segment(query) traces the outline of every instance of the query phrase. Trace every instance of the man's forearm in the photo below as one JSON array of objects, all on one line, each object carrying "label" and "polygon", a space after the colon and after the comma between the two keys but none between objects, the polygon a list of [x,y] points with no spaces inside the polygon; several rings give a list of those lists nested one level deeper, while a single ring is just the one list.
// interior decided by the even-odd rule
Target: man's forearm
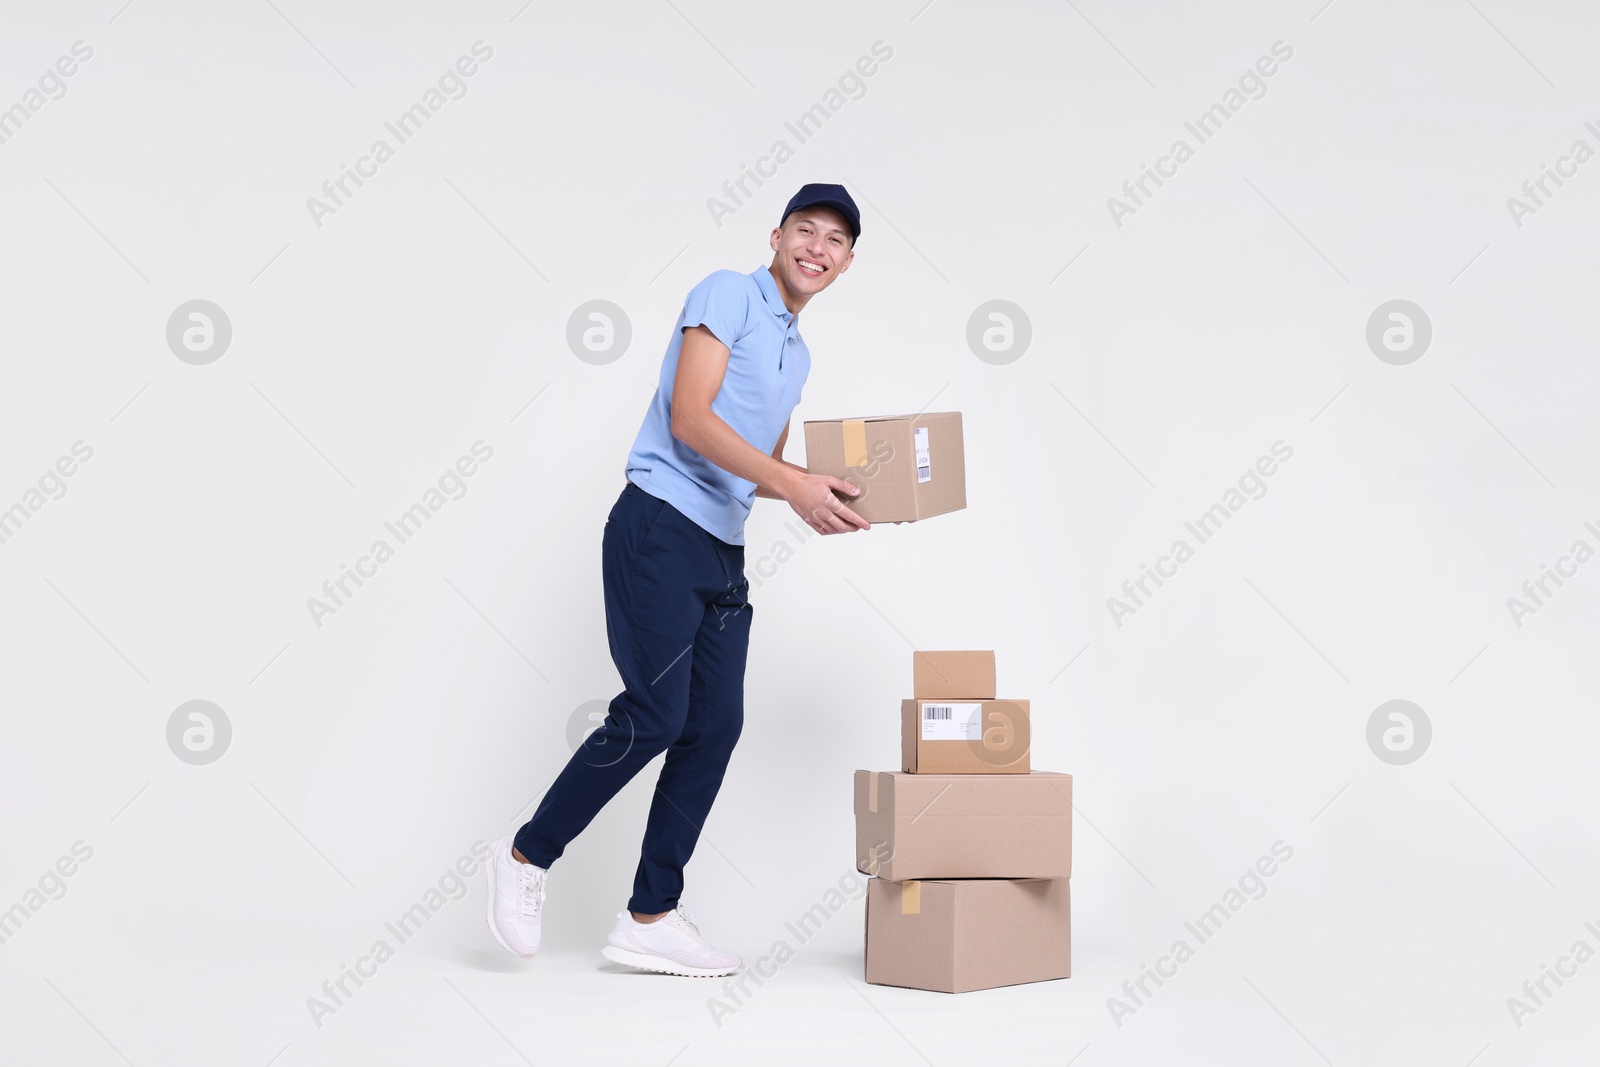
[{"label": "man's forearm", "polygon": [[751,444],[716,414],[707,409],[692,417],[675,408],[674,436],[709,461],[730,472],[755,484],[757,495],[781,499],[797,473],[805,473],[804,469],[766,454]]},{"label": "man's forearm", "polygon": [[[782,501],[782,493],[775,493],[764,486],[756,485],[755,490],[756,496],[763,496],[771,501]],[[782,465],[794,470],[795,474],[811,474],[799,464],[793,464],[785,459],[779,459]]]}]

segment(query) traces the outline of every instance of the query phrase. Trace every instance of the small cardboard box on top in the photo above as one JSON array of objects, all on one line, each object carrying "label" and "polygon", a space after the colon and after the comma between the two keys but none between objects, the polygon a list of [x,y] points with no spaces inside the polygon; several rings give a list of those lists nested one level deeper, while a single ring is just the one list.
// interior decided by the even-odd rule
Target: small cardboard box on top
[{"label": "small cardboard box on top", "polygon": [[913,695],[918,698],[937,699],[992,699],[997,695],[995,653],[991,650],[962,650],[958,651],[915,651],[913,655]]},{"label": "small cardboard box on top", "polygon": [[871,877],[868,886],[865,925],[865,980],[869,983],[955,993],[1000,986],[1071,977],[1070,888],[1069,879],[934,879],[893,882]]},{"label": "small cardboard box on top", "polygon": [[1066,879],[1071,876],[1072,775],[1037,771],[1026,774],[931,774],[856,770],[854,780],[857,870],[890,881],[911,879],[1016,878]]},{"label": "small cardboard box on top", "polygon": [[868,522],[910,522],[966,508],[962,415],[955,411],[848,419],[804,421],[807,468],[813,474],[827,474],[847,480],[862,490],[856,497],[836,492],[836,496]]},{"label": "small cardboard box on top", "polygon": [[908,773],[1027,774],[1030,770],[1031,727],[1029,701],[996,699],[995,653],[991,650],[921,651],[913,653],[913,699],[902,701],[902,769]]}]

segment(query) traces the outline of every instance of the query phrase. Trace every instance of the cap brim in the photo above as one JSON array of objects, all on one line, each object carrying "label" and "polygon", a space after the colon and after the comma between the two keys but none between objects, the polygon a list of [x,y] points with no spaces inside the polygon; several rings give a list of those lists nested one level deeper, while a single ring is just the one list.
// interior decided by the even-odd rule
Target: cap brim
[{"label": "cap brim", "polygon": [[812,207],[819,206],[828,207],[835,211],[852,227],[852,240],[858,239],[860,232],[859,225],[853,221],[853,214],[850,206],[841,201],[831,198],[819,198],[794,207],[789,214]]}]

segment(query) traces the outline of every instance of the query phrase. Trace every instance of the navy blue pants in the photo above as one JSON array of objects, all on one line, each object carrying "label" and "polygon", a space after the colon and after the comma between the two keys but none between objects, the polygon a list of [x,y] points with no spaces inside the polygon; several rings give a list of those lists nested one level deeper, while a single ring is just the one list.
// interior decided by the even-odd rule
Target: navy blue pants
[{"label": "navy blue pants", "polygon": [[655,756],[666,753],[650,809],[629,910],[650,915],[675,908],[683,886],[683,869],[693,852],[743,725],[743,684],[751,619],[743,547],[722,542],[670,505],[629,482],[609,514],[602,545],[605,612],[611,654],[625,687],[610,703],[608,715],[576,751],[514,840],[515,848],[535,865],[548,868],[609,800]]}]

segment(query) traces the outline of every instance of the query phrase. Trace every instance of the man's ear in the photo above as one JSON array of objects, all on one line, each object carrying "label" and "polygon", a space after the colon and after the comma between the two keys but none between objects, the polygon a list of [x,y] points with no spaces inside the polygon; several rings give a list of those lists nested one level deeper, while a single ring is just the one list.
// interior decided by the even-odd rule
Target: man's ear
[{"label": "man's ear", "polygon": [[773,229],[770,236],[769,243],[770,249],[776,252],[779,246],[781,231],[781,226]]},{"label": "man's ear", "polygon": [[842,273],[848,269],[854,258],[854,251],[852,249],[842,262],[839,268],[839,272]]}]

